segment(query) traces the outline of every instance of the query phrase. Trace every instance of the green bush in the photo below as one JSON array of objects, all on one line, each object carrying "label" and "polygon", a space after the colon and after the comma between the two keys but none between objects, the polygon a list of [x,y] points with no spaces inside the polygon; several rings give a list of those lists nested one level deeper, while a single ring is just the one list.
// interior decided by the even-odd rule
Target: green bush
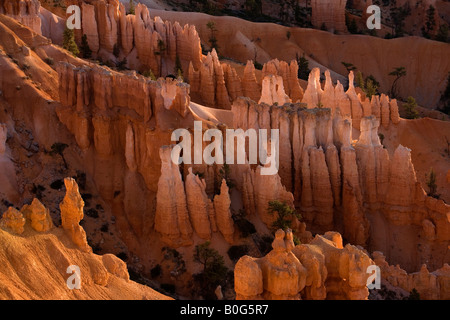
[{"label": "green bush", "polygon": [[78,56],[80,52],[78,47],[75,41],[74,34],[74,30],[72,29],[67,28],[67,25],[66,27],[63,34],[63,48],[67,50],[73,54],[74,56]]},{"label": "green bush", "polygon": [[276,220],[273,222],[272,226],[275,230],[280,229],[286,230],[286,229],[290,228],[292,223],[292,219],[296,217],[296,218],[300,220],[302,218],[300,214],[296,212],[294,208],[290,207],[286,202],[282,202],[277,200],[272,200],[274,201],[269,201],[269,205],[268,210],[269,214],[273,215],[276,214]]},{"label": "green bush", "polygon": [[228,269],[225,265],[224,260],[217,250],[210,248],[210,241],[206,241],[205,243],[195,246],[194,253],[194,261],[198,263],[202,264],[203,268],[202,272],[194,276],[194,279],[201,288],[202,295],[207,296],[204,298],[209,298],[214,297],[214,291],[218,285],[225,282],[227,277]]},{"label": "green bush", "polygon": [[409,96],[406,103],[403,105],[405,112],[405,118],[408,119],[415,119],[419,118],[419,114],[417,110],[417,105],[416,101],[413,97]]}]

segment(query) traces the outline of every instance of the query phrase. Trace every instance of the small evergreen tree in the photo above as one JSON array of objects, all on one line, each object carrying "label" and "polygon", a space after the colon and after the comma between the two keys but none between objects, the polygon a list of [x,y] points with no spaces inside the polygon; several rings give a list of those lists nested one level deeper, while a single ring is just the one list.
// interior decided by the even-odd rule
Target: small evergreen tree
[{"label": "small evergreen tree", "polygon": [[303,217],[298,213],[285,202],[283,202],[276,200],[272,200],[274,201],[269,201],[269,205],[268,210],[269,214],[274,215],[272,214],[277,214],[276,220],[273,222],[272,226],[275,230],[280,229],[286,230],[286,229],[290,228],[292,223],[292,219],[295,217],[300,220]]},{"label": "small evergreen tree", "polygon": [[443,24],[441,25],[440,26],[438,32],[436,36],[436,40],[442,42],[448,42],[449,30],[449,29],[448,25],[444,24]]},{"label": "small evergreen tree", "polygon": [[217,31],[216,25],[214,21],[209,21],[206,26],[210,31],[211,32],[209,40],[211,49],[216,49],[217,53],[219,48],[219,47],[217,43],[216,33]]},{"label": "small evergreen tree", "polygon": [[155,52],[155,55],[159,55],[160,57],[160,61],[159,68],[160,66],[159,75],[162,76],[162,71],[163,59],[163,55],[166,50],[166,48],[165,44],[163,40],[160,39],[157,41],[158,51]]},{"label": "small evergreen tree", "polygon": [[417,110],[417,104],[415,99],[411,96],[409,96],[406,103],[403,105],[405,112],[405,118],[408,119],[415,119],[419,118],[419,114]]},{"label": "small evergreen tree", "polygon": [[398,67],[388,74],[391,76],[395,76],[396,77],[393,83],[390,91],[390,95],[394,98],[396,98],[398,93],[397,90],[397,85],[399,80],[407,74],[406,71],[405,67]]},{"label": "small evergreen tree", "polygon": [[84,59],[88,59],[91,58],[92,54],[92,50],[90,48],[88,43],[87,36],[86,34],[83,34],[82,39],[82,41],[80,49],[81,55]]},{"label": "small evergreen tree", "polygon": [[219,253],[218,251],[210,247],[210,241],[206,241],[205,243],[195,246],[194,251],[194,261],[201,264],[203,268],[202,272],[194,277],[201,285],[204,293],[208,295],[212,293],[217,286],[223,282],[226,278],[229,269],[225,266],[224,259]]},{"label": "small evergreen tree", "polygon": [[375,80],[370,76],[366,78],[365,83],[366,81],[365,88],[365,93],[368,98],[371,99],[372,97],[373,96],[378,94],[379,83]]},{"label": "small evergreen tree", "polygon": [[450,72],[447,79],[447,85],[445,90],[442,94],[440,99],[440,103],[443,105],[440,108],[441,111],[449,115],[450,115]]},{"label": "small evergreen tree", "polygon": [[183,72],[182,65],[180,59],[178,55],[176,55],[175,65],[174,69],[175,75],[177,75],[178,78],[183,78]]},{"label": "small evergreen tree", "polygon": [[358,29],[357,24],[355,19],[353,18],[350,19],[348,15],[346,15],[345,19],[347,28],[350,33],[352,34],[356,34],[358,33]]},{"label": "small evergreen tree", "polygon": [[129,5],[129,14],[135,15],[135,8],[134,1],[132,0],[130,0]]},{"label": "small evergreen tree", "polygon": [[420,298],[420,294],[418,292],[414,287],[410,292],[410,294],[408,298],[408,300],[421,300]]},{"label": "small evergreen tree", "polygon": [[431,5],[430,5],[426,12],[427,19],[424,27],[422,27],[422,32],[424,37],[429,38],[431,38],[431,33],[434,29],[436,25],[435,16],[435,8]]},{"label": "small evergreen tree", "polygon": [[223,179],[225,179],[225,180],[230,191],[236,186],[234,181],[231,177],[231,171],[230,166],[226,163],[224,163],[222,167],[219,171],[219,180],[217,184],[218,186],[218,190],[217,194],[220,193],[220,187]]},{"label": "small evergreen tree", "polygon": [[79,55],[80,52],[78,47],[75,41],[74,32],[74,30],[72,29],[67,28],[67,25],[66,27],[63,34],[63,48],[67,50],[73,54],[75,56]]},{"label": "small evergreen tree", "polygon": [[353,71],[357,69],[352,63],[342,62],[341,63],[343,64],[347,71],[347,73],[350,73],[350,71]]},{"label": "small evergreen tree", "polygon": [[435,173],[433,168],[431,168],[429,173],[426,176],[427,180],[426,183],[429,189],[429,193],[428,194],[429,196],[436,197],[437,196],[436,192],[437,190],[436,177],[436,173]]},{"label": "small evergreen tree", "polygon": [[365,90],[365,84],[361,71],[357,71],[359,72],[356,72],[355,79],[356,86],[361,88],[364,92]]},{"label": "small evergreen tree", "polygon": [[143,75],[144,76],[151,79],[151,80],[156,81],[157,79],[152,70],[153,69],[149,69],[149,70],[144,72]]},{"label": "small evergreen tree", "polygon": [[299,67],[298,72],[298,77],[299,79],[308,80],[309,73],[312,71],[309,68],[309,63],[308,59],[306,59],[304,53],[300,58],[298,54],[297,53],[296,58]]}]

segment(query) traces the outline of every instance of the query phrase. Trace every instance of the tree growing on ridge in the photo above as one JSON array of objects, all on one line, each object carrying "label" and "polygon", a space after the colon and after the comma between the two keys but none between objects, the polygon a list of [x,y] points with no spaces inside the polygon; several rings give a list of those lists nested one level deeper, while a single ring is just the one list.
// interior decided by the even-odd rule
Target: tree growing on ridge
[{"label": "tree growing on ridge", "polygon": [[67,50],[73,54],[75,56],[77,56],[80,52],[78,47],[75,41],[74,32],[74,30],[72,29],[67,28],[67,26],[66,25],[63,35],[63,48]]},{"label": "tree growing on ridge", "polygon": [[209,21],[206,26],[210,31],[211,32],[209,40],[210,44],[211,50],[214,49],[218,52],[219,47],[217,43],[216,32],[218,31],[216,27],[216,25],[214,21]]},{"label": "tree growing on ridge", "polygon": [[392,85],[390,92],[391,97],[393,98],[397,98],[398,94],[398,87],[397,89],[398,81],[403,77],[407,75],[405,67],[398,67],[388,74],[391,76],[395,76],[396,77]]}]

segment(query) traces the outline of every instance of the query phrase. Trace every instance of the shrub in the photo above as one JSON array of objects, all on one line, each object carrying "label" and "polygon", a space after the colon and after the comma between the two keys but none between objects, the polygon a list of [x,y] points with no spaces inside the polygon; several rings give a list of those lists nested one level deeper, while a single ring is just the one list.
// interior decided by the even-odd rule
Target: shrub
[{"label": "shrub", "polygon": [[309,63],[308,59],[306,59],[304,54],[300,57],[297,52],[296,57],[296,59],[299,67],[298,72],[298,77],[299,79],[308,80],[309,74],[311,70],[309,68]]},{"label": "shrub", "polygon": [[405,112],[405,118],[408,119],[415,119],[419,118],[419,114],[417,110],[417,105],[416,101],[413,97],[409,96],[406,103],[403,105]]},{"label": "shrub", "polygon": [[201,286],[203,294],[209,297],[214,296],[214,291],[217,286],[225,281],[229,269],[225,265],[224,260],[217,250],[210,248],[210,241],[206,241],[205,243],[195,246],[194,253],[194,261],[203,265],[203,271],[200,273],[194,276],[194,280]]},{"label": "shrub", "polygon": [[285,202],[281,202],[277,200],[272,200],[274,201],[269,201],[269,205],[268,212],[272,215],[276,213],[277,217],[272,226],[275,229],[281,229],[285,230],[291,227],[292,219],[296,217],[297,219],[301,220],[301,215],[298,213]]},{"label": "shrub", "polygon": [[260,70],[264,69],[263,68],[263,65],[257,61],[255,61],[254,64],[255,69]]},{"label": "shrub", "polygon": [[44,60],[48,65],[52,66],[54,63],[54,59],[50,57],[45,58]]},{"label": "shrub", "polygon": [[[88,59],[91,58],[92,54],[92,51],[89,46],[86,34],[83,34],[82,39],[82,41],[80,49],[81,54],[84,59]],[[116,48],[116,46],[113,47]]]},{"label": "shrub", "polygon": [[420,294],[418,292],[414,287],[410,292],[410,294],[408,298],[408,300],[420,300]]},{"label": "shrub", "polygon": [[67,28],[67,25],[66,27],[63,34],[63,48],[67,50],[73,54],[75,56],[77,56],[80,52],[78,47],[75,41],[74,34],[74,30],[72,29]]},{"label": "shrub", "polygon": [[434,197],[438,197],[438,195],[436,193],[437,189],[436,178],[436,173],[435,173],[433,168],[431,168],[429,172],[426,176],[427,180],[426,183],[429,189],[429,191],[428,195]]},{"label": "shrub", "polygon": [[130,0],[129,3],[129,14],[134,15],[135,15],[135,8],[133,0]]},{"label": "shrub", "polygon": [[143,75],[145,77],[149,78],[154,81],[158,80],[157,79],[152,70],[153,69],[149,69],[149,70],[144,72]]}]

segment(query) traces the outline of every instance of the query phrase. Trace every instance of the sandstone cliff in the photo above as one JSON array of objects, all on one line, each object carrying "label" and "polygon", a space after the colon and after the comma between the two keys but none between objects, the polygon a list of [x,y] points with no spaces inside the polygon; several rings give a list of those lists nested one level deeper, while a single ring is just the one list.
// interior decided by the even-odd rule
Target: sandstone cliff
[{"label": "sandstone cliff", "polygon": [[213,200],[209,198],[206,192],[206,183],[204,179],[200,179],[198,175],[194,174],[191,167],[188,168],[188,173],[183,183],[179,166],[173,162],[172,155],[173,146],[163,146],[160,150],[160,155],[162,164],[161,169],[161,175],[158,182],[158,189],[156,201],[155,230],[160,233],[164,242],[175,247],[192,245],[192,235],[194,231],[201,239],[210,240],[213,233],[220,231],[227,242],[233,244],[234,230],[234,223],[232,219],[230,208],[231,202],[229,194],[229,190],[224,179],[221,185],[220,194],[215,196]]},{"label": "sandstone cliff", "polygon": [[345,11],[347,0],[341,0],[337,1],[331,0],[312,0],[311,3],[312,10],[312,14],[311,21],[314,27],[318,28],[322,28],[324,25],[326,30],[330,31],[347,32],[347,29],[345,21]]},{"label": "sandstone cliff", "polygon": [[[427,252],[433,252],[444,259],[446,245],[449,241],[447,231],[449,223],[446,213],[449,207],[443,202],[426,196],[415,175],[410,156],[410,150],[399,145],[392,156],[381,144],[377,133],[381,123],[384,127],[395,126],[398,120],[396,102],[385,96],[381,97],[381,108],[378,107],[378,98],[372,98],[371,111],[362,111],[362,101],[351,86],[346,94],[338,83],[335,89],[334,104],[329,108],[314,108],[315,101],[331,103],[333,99],[331,87],[327,85],[324,91],[319,87],[317,73],[313,70],[303,99],[308,109],[303,104],[289,104],[267,108],[245,99],[237,99],[232,106],[235,128],[250,129],[267,128],[280,129],[280,160],[280,172],[281,182],[294,196],[295,202],[306,222],[309,230],[317,232],[326,232],[340,225],[344,236],[353,243],[384,252],[397,263],[413,270],[427,261],[430,268],[436,269],[442,266],[438,258],[428,259]],[[403,226],[411,230],[420,229],[425,219],[441,226],[443,232],[427,238],[415,237],[413,243],[425,245],[413,254],[404,254],[394,246],[389,248],[390,239],[377,237],[370,232],[371,223],[384,229],[390,226]],[[252,212],[256,199],[263,196],[264,191],[254,193],[247,187],[255,177],[244,176],[238,180],[248,213]],[[361,133],[357,141],[352,140],[352,124],[356,120]],[[406,234],[401,232],[399,227],[393,227],[389,233],[407,238]],[[342,105],[336,97],[342,95],[350,103]],[[386,218],[385,223],[380,220],[382,215]],[[263,220],[269,226],[271,222]]]},{"label": "sandstone cliff", "polygon": [[41,27],[41,19],[39,15],[40,8],[40,4],[39,0],[24,0],[20,1],[8,0],[0,0],[0,14],[5,14],[12,17],[28,27],[38,34],[42,34]]},{"label": "sandstone cliff", "polygon": [[134,15],[127,14],[124,5],[117,0],[106,0],[90,1],[77,1],[82,10],[82,29],[77,35],[77,41],[81,41],[81,35],[86,34],[89,46],[95,57],[99,57],[105,61],[111,60],[115,63],[126,61],[127,65],[137,70],[144,71],[152,70],[153,74],[160,75],[176,74],[175,68],[176,60],[180,59],[182,70],[187,71],[191,61],[197,69],[202,58],[200,40],[195,27],[187,25],[183,27],[179,24],[161,20],[159,17],[151,18],[147,7],[140,3],[136,5]]},{"label": "sandstone cliff", "polygon": [[433,272],[429,272],[427,266],[424,264],[418,272],[408,273],[398,265],[394,266],[388,264],[384,255],[380,252],[374,252],[372,255],[375,263],[380,267],[382,279],[388,282],[395,287],[399,287],[409,292],[416,288],[422,300],[449,300],[449,290],[450,268],[448,264],[446,264],[441,268]]}]

